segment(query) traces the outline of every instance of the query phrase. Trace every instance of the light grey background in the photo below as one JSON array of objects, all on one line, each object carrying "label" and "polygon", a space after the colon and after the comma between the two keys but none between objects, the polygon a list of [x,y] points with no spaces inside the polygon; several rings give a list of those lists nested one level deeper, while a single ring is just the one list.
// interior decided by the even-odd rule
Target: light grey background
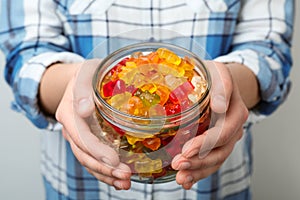
[{"label": "light grey background", "polygon": [[[300,63],[300,13],[297,13],[296,20],[296,27],[293,46],[294,64],[291,77],[293,81],[293,87],[286,103],[280,107],[278,111],[270,117],[254,127],[254,161],[253,194],[254,200],[296,200],[300,199],[300,139],[299,130],[300,121],[299,117],[300,109],[300,71],[299,67]],[[1,127],[0,138],[0,199],[3,200],[40,200],[44,199],[44,191],[40,174],[39,161],[39,131],[31,125],[27,119],[19,114],[10,110],[10,102],[13,98],[10,90],[2,78],[0,78],[0,123]],[[3,57],[0,52],[0,69],[2,75],[3,73]],[[296,12],[300,10],[300,4],[297,4]]]}]

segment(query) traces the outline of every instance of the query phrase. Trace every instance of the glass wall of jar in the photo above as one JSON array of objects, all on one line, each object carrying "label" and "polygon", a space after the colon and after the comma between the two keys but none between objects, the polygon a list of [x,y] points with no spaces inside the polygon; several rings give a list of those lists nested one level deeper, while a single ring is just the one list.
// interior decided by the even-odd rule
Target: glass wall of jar
[{"label": "glass wall of jar", "polygon": [[192,138],[202,133],[209,128],[210,120],[209,95],[211,84],[209,72],[203,63],[195,54],[181,47],[165,43],[138,43],[119,49],[105,58],[97,69],[93,79],[94,99],[96,107],[96,118],[102,130],[94,133],[101,141],[111,146],[118,152],[121,161],[129,166],[132,172],[132,181],[148,183],[160,183],[175,180],[176,170],[172,169],[171,164],[173,157],[181,152],[183,145]]}]

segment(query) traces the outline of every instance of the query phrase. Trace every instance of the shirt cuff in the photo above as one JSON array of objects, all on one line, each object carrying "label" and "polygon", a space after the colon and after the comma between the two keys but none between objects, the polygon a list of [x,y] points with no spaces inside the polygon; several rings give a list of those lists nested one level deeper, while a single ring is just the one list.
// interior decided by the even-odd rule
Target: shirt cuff
[{"label": "shirt cuff", "polygon": [[242,64],[249,68],[255,75],[257,75],[259,70],[259,59],[256,52],[255,52],[251,50],[241,50],[239,51],[235,51],[229,54],[215,58],[214,60],[218,62],[224,62],[222,63],[229,62],[234,62]]},{"label": "shirt cuff", "polygon": [[30,60],[23,65],[17,77],[14,82],[14,86],[15,102],[13,102],[12,107],[13,109],[18,111],[24,113],[29,120],[37,127],[43,129],[53,130],[57,130],[61,128],[61,125],[54,119],[50,117],[45,115],[41,110],[39,106],[38,101],[39,85],[44,72],[45,72],[46,68],[52,64],[60,62],[63,63],[71,63],[80,62],[84,61],[84,58],[76,54],[68,52],[47,52],[31,58]]}]

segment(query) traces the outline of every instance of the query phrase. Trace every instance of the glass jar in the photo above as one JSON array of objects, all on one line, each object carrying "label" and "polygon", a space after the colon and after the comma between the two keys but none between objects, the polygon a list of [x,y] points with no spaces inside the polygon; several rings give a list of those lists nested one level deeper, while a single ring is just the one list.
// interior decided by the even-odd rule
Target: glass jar
[{"label": "glass jar", "polygon": [[[209,106],[211,81],[209,73],[204,64],[195,54],[181,47],[164,43],[139,43],[133,45],[127,46],[114,52],[104,59],[96,71],[93,79],[94,99],[96,107],[96,117],[102,130],[94,134],[103,142],[113,148],[118,152],[121,161],[129,166],[132,171],[132,180],[137,182],[150,183],[161,183],[175,180],[176,172],[170,165],[174,156],[180,153],[183,146],[188,140],[202,133],[209,128],[210,120],[210,110]],[[128,61],[128,57],[132,57],[136,58],[142,55],[148,55],[154,52],[161,51],[161,49],[172,52],[175,58],[167,57],[174,63],[179,56],[179,61],[184,58],[185,62],[192,64],[193,68],[189,78],[179,78],[186,80],[186,84],[192,83],[194,77],[201,80],[193,84],[191,93],[199,96],[196,98],[191,94],[185,95],[177,94],[178,104],[168,103],[174,93],[172,93],[177,88],[176,83],[168,84],[169,91],[167,99],[162,103],[162,96],[160,96],[159,101],[155,106],[149,105],[145,114],[138,114],[142,108],[135,107],[133,112],[126,112],[137,104],[130,103],[129,97],[133,99],[137,94],[141,95],[145,91],[145,87],[151,90],[147,94],[140,98],[144,100],[145,96],[151,96],[149,103],[154,101],[156,96],[155,90],[162,84],[158,82],[162,77],[165,85],[167,79],[178,73],[182,75],[182,69],[173,70],[174,65],[170,64],[171,68],[165,68],[164,64],[143,63],[141,68],[138,68],[138,74],[136,71],[123,74],[126,78],[126,84],[116,83],[116,77],[112,74],[118,66],[122,65],[125,69],[137,67],[132,62]],[[137,91],[137,87],[129,88],[132,86],[128,82],[141,86]],[[122,93],[119,92],[120,88],[126,88],[126,92]],[[114,83],[113,87],[103,86],[109,83]],[[118,94],[118,98],[113,98],[112,94]],[[139,79],[142,72],[144,79]],[[110,88],[104,91],[105,87]],[[183,73],[187,74],[187,69]],[[145,76],[145,69],[147,73]]]}]

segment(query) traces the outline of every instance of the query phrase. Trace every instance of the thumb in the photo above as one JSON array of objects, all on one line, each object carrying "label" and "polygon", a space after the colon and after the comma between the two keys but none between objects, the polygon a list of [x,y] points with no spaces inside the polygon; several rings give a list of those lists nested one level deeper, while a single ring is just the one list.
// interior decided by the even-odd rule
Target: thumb
[{"label": "thumb", "polygon": [[212,81],[211,96],[211,106],[212,110],[216,113],[224,113],[227,111],[233,88],[232,78],[230,73],[226,66],[222,63],[207,61],[206,64],[208,66],[211,76]]},{"label": "thumb", "polygon": [[74,100],[74,104],[76,112],[82,117],[86,117],[90,115],[94,111],[93,94],[92,80],[96,69],[99,65],[101,61],[100,59],[93,59],[91,60],[86,60],[78,71],[76,75],[75,82],[73,90]]}]

